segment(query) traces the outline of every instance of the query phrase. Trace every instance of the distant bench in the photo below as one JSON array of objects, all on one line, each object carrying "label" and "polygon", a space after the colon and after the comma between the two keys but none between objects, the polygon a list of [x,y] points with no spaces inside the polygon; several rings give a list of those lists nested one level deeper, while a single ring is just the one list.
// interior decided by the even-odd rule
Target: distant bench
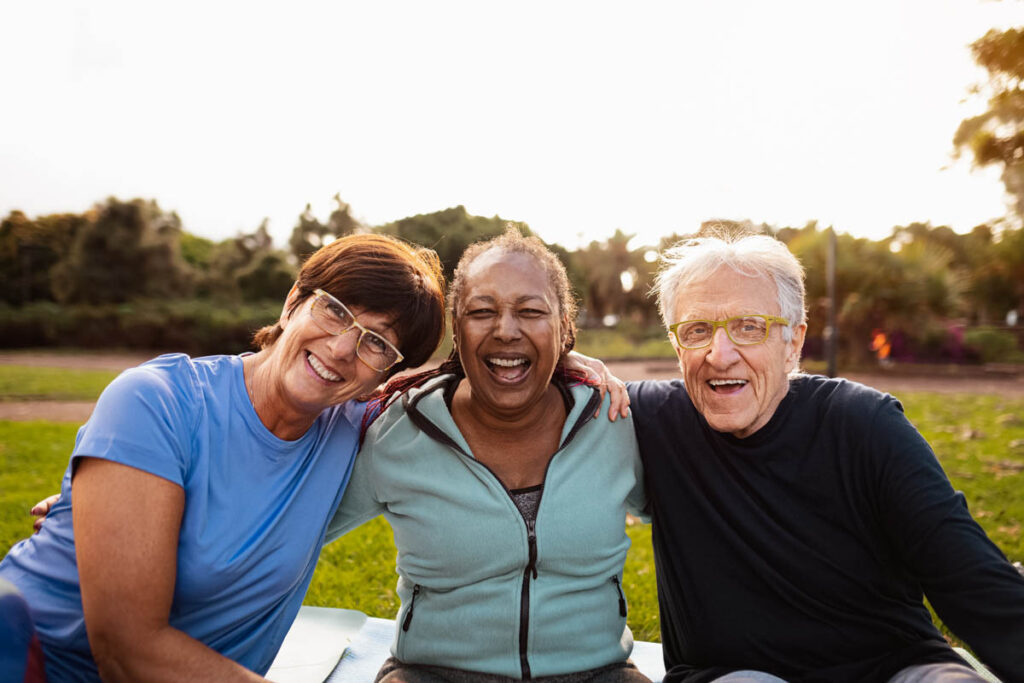
[{"label": "distant bench", "polygon": [[[328,681],[335,683],[372,683],[383,662],[388,658],[395,627],[393,620],[369,617],[359,611],[343,609],[303,606],[287,636],[267,678],[278,683],[300,683]],[[636,640],[631,658],[637,668],[654,681],[660,681],[664,675],[661,644]],[[984,668],[969,652],[957,647],[957,652],[992,683],[1000,683],[998,679]]]}]

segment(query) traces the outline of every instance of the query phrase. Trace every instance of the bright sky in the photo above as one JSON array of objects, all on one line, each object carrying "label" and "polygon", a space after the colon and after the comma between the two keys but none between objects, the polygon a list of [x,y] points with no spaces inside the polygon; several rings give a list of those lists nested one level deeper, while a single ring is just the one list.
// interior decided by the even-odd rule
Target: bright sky
[{"label": "bright sky", "polygon": [[963,231],[1006,212],[997,169],[971,172],[968,159],[952,162],[950,141],[960,120],[984,109],[981,97],[963,101],[971,84],[985,80],[966,47],[990,28],[1024,24],[1022,2],[972,0],[721,0],[660,2],[456,1],[364,2],[172,2],[42,0],[0,3],[0,215],[17,208],[31,215],[83,210],[108,196],[155,198],[163,208],[177,211],[190,232],[217,239],[255,229],[265,216],[280,247],[308,201],[325,220],[336,192],[370,225],[462,204],[472,213],[525,221],[545,239],[571,247],[623,230],[652,245],[663,234],[692,231],[704,219],[723,218],[799,226],[812,219],[858,235],[881,238],[895,225],[924,220]]}]

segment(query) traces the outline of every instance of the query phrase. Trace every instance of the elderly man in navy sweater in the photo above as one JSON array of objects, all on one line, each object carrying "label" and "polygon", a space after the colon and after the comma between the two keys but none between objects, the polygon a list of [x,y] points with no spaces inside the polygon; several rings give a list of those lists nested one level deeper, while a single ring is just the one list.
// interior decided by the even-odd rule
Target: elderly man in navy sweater
[{"label": "elderly man in navy sweater", "polygon": [[981,681],[935,629],[922,597],[926,596],[942,619],[1004,681],[1024,681],[1024,580],[970,516],[962,494],[954,491],[932,451],[893,397],[845,380],[796,374],[806,327],[802,267],[781,242],[763,235],[696,237],[667,252],[658,281],[661,314],[679,358],[682,381],[631,383],[630,395],[650,500],[667,682],[728,681]]}]

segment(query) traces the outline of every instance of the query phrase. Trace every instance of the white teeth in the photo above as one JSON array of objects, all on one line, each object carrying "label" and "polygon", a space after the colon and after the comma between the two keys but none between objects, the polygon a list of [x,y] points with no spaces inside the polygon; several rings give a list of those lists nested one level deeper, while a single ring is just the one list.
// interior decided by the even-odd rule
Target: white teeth
[{"label": "white teeth", "polygon": [[515,367],[526,363],[528,361],[524,358],[511,359],[501,358],[491,358],[487,361],[500,367]]},{"label": "white teeth", "polygon": [[315,355],[309,353],[308,359],[311,366],[317,374],[320,377],[328,381],[336,382],[342,379],[342,377],[332,372],[323,365]]},{"label": "white teeth", "polygon": [[747,380],[735,379],[719,379],[717,380],[709,380],[708,383],[712,386],[741,385],[747,384]]}]

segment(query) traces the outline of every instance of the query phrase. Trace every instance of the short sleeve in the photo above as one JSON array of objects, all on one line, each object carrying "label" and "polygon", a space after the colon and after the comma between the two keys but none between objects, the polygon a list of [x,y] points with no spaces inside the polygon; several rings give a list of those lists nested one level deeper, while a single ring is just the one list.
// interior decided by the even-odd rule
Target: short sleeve
[{"label": "short sleeve", "polygon": [[103,391],[89,420],[81,429],[72,458],[72,462],[82,457],[100,458],[136,468],[183,486],[190,461],[191,443],[195,429],[196,383],[186,356],[161,363],[157,361],[127,370],[119,376]]}]

